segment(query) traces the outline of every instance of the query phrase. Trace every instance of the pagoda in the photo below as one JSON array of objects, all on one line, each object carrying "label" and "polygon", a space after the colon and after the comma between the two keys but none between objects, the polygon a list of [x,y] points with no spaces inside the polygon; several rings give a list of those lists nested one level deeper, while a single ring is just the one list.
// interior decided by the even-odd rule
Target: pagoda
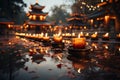
[{"label": "pagoda", "polygon": [[67,21],[69,25],[70,27],[71,25],[71,29],[76,30],[74,29],[78,30],[84,27],[85,26],[84,21],[84,15],[78,13],[74,13],[70,15],[71,17],[67,19]]},{"label": "pagoda", "polygon": [[50,22],[46,21],[46,16],[49,14],[42,11],[45,7],[46,6],[42,6],[38,4],[38,0],[36,0],[36,3],[30,6],[31,11],[28,12],[27,15],[29,18],[28,22],[27,20],[26,23],[28,25],[29,25],[28,29],[33,30],[36,32],[34,33],[48,32],[50,31],[48,31],[52,24]]}]

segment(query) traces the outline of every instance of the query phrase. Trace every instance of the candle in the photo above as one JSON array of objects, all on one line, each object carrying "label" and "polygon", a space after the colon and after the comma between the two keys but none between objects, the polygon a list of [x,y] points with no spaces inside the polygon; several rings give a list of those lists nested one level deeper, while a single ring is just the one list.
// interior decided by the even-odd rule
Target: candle
[{"label": "candle", "polygon": [[62,36],[59,35],[61,34],[54,34],[53,39],[56,43],[61,43],[62,41]]},{"label": "candle", "polygon": [[80,33],[78,38],[73,38],[73,42],[72,40],[73,46],[74,48],[81,49],[85,48],[86,44],[86,39],[82,37],[81,39],[80,35]]},{"label": "candle", "polygon": [[104,37],[102,38],[109,39],[109,33],[107,33],[102,36]]},{"label": "candle", "polygon": [[48,33],[47,32],[43,38],[43,40],[48,41],[49,39]]},{"label": "candle", "polygon": [[98,34],[96,31],[95,33],[91,35],[91,38],[97,38]]}]

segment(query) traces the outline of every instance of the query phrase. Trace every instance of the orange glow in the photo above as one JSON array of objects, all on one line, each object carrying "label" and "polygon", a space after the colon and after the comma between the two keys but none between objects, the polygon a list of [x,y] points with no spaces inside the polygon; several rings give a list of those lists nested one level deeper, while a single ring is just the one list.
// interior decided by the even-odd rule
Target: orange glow
[{"label": "orange glow", "polygon": [[62,41],[62,36],[59,35],[61,35],[60,31],[59,34],[54,34],[53,36],[53,40],[57,43],[63,42]]},{"label": "orange glow", "polygon": [[91,21],[90,19],[91,25],[92,25],[94,21],[92,18]]},{"label": "orange glow", "polygon": [[84,37],[84,36],[83,32],[80,32],[79,37]]},{"label": "orange glow", "polygon": [[48,33],[45,33],[45,36],[42,38],[45,40],[49,40],[49,38]]},{"label": "orange glow", "polygon": [[91,35],[91,38],[97,38],[98,34],[96,31],[95,33]]},{"label": "orange glow", "polygon": [[36,15],[33,15],[33,20],[36,20]]},{"label": "orange glow", "polygon": [[85,48],[86,44],[86,39],[85,38],[81,38],[79,33],[78,38],[73,38],[72,43],[74,48],[81,49]]},{"label": "orange glow", "polygon": [[8,28],[11,28],[11,26],[12,25],[8,24]]},{"label": "orange glow", "polygon": [[110,16],[105,16],[105,23],[107,24],[109,20]]},{"label": "orange glow", "polygon": [[115,36],[119,38],[120,38],[120,33]]},{"label": "orange glow", "polygon": [[102,36],[105,38],[109,38],[109,33],[106,33]]},{"label": "orange glow", "polygon": [[30,14],[29,19],[32,19],[32,15],[31,16]]}]

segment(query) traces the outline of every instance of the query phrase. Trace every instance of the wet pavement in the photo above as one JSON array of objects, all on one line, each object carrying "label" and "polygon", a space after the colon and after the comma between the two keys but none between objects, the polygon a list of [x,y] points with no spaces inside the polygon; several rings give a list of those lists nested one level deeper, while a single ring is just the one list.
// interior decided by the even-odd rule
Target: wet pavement
[{"label": "wet pavement", "polygon": [[69,54],[68,51],[68,44],[65,43],[65,47],[62,51],[62,49],[53,49],[51,45],[47,46],[44,45],[43,42],[41,42],[29,39],[23,38],[21,38],[17,36],[13,36],[9,37],[0,37],[1,41],[0,42],[0,80],[120,80],[120,63],[119,65],[120,59],[120,42],[112,40],[113,41],[104,41],[102,40],[92,41],[88,39],[87,41],[91,48],[89,54],[89,58],[80,58],[78,55],[77,57]]}]

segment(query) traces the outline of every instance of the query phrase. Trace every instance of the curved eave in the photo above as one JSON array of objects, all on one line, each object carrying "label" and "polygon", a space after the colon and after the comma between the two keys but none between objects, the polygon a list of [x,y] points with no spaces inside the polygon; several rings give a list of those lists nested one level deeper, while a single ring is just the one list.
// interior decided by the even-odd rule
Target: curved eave
[{"label": "curved eave", "polygon": [[68,18],[67,21],[78,20],[82,20],[84,19],[78,18]]},{"label": "curved eave", "polygon": [[14,22],[5,18],[0,18],[0,24],[14,24]]},{"label": "curved eave", "polygon": [[36,3],[32,5],[31,4],[31,8],[36,9],[42,9],[46,7],[44,6],[42,6],[37,3]]},{"label": "curved eave", "polygon": [[53,24],[46,21],[41,22],[39,21],[27,21],[26,24],[33,26],[49,26],[53,25]]},{"label": "curved eave", "polygon": [[14,22],[0,22],[0,24],[14,24]]},{"label": "curved eave", "polygon": [[33,12],[29,12],[31,16],[32,15],[36,15],[41,16],[39,15],[47,16],[49,14],[47,13],[39,13]]}]

